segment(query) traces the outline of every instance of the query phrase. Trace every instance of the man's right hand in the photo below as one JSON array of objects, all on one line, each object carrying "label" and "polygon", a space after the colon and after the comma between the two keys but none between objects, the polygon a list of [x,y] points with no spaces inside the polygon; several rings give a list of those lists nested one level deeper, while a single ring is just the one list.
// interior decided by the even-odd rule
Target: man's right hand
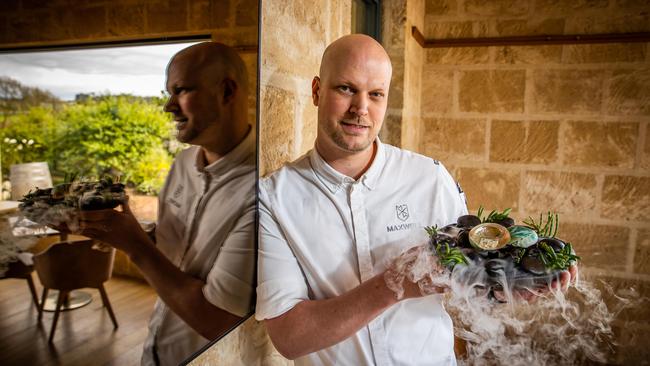
[{"label": "man's right hand", "polygon": [[442,293],[449,288],[443,279],[444,268],[439,263],[436,257],[430,253],[427,245],[420,245],[409,249],[393,260],[391,265],[384,274],[384,278],[388,287],[394,292],[398,300],[421,297],[433,294]]}]

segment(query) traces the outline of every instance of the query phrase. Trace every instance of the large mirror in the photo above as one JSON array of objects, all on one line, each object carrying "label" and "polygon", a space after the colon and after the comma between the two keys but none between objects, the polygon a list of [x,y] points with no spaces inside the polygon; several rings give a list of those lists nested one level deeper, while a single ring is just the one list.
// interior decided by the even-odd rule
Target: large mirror
[{"label": "large mirror", "polygon": [[36,7],[17,1],[3,5],[3,25],[7,27],[0,40],[2,127],[0,131],[2,229],[0,255],[0,306],[3,314],[0,347],[4,364],[70,363],[89,364],[101,363],[177,365],[232,330],[251,315],[254,310],[256,142],[258,8],[255,1],[230,2],[212,1],[184,3],[117,2],[95,5],[80,4],[70,9],[59,3]]}]

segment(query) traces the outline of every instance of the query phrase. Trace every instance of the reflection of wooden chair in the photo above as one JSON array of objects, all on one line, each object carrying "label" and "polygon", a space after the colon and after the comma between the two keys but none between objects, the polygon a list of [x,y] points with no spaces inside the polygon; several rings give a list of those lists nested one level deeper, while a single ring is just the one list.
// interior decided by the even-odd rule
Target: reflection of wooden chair
[{"label": "reflection of wooden chair", "polygon": [[32,273],[34,270],[34,266],[25,264],[21,261],[17,261],[9,263],[7,272],[1,277],[2,279],[7,278],[23,279],[27,280],[28,285],[32,296],[33,301],[36,307],[39,312],[39,319],[40,317],[40,308],[39,303],[34,284],[32,277]]},{"label": "reflection of wooden chair", "polygon": [[104,306],[106,307],[115,328],[119,327],[103,285],[111,276],[115,253],[115,249],[103,250],[93,249],[93,240],[71,242],[61,242],[53,245],[45,251],[34,256],[34,266],[41,282],[44,287],[41,302],[39,318],[40,319],[49,288],[59,290],[58,298],[49,339],[50,344],[52,342],[61,307],[70,292],[75,289],[86,288],[97,288],[101,295]]}]

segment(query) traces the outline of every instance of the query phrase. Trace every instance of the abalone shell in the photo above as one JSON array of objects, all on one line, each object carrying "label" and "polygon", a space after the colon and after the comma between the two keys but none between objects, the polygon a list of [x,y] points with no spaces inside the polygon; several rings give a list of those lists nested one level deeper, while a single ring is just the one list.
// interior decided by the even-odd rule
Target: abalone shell
[{"label": "abalone shell", "polygon": [[484,223],[474,227],[469,234],[470,243],[477,248],[481,250],[497,250],[507,245],[510,240],[510,234],[506,228],[501,225],[493,223]]}]

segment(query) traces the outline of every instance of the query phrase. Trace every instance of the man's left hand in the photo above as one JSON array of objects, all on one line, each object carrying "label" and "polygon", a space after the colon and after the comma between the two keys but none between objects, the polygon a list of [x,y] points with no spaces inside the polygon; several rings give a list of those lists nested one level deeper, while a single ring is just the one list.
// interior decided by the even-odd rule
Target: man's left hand
[{"label": "man's left hand", "polygon": [[143,241],[147,242],[150,241],[148,236],[142,228],[131,211],[127,201],[121,206],[122,210],[120,211],[113,209],[89,211],[81,211],[79,221],[81,234],[106,243],[129,254],[133,252],[134,247]]}]

